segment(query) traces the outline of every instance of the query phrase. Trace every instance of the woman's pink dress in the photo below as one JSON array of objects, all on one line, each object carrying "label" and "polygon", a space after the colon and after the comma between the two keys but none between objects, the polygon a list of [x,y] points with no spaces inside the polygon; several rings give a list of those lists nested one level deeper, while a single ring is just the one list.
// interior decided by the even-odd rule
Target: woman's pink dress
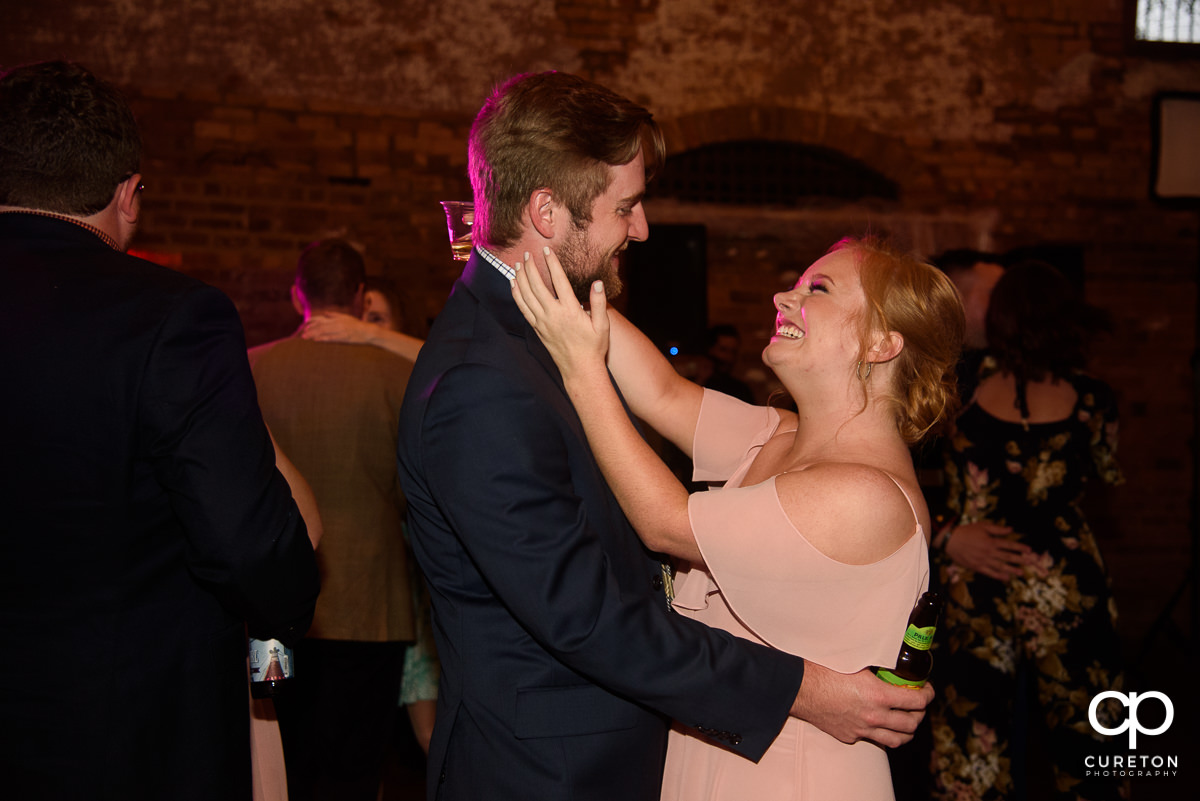
[{"label": "woman's pink dress", "polygon": [[[842,673],[852,673],[869,666],[894,666],[912,606],[928,585],[927,545],[914,511],[914,534],[890,556],[869,565],[850,565],[832,560],[813,547],[790,521],[779,502],[773,478],[746,488],[740,484],[759,448],[778,431],[779,413],[706,390],[695,440],[695,477],[697,481],[726,482],[724,488],[694,494],[689,502],[691,523],[707,566],[679,572],[674,607],[681,614],[747,639],[793,653]],[[677,726],[670,732],[662,796],[670,801],[809,799],[817,801],[872,801],[894,799],[886,751],[871,743],[844,744],[807,723],[790,717],[767,753],[757,764],[726,750],[690,730]]]}]

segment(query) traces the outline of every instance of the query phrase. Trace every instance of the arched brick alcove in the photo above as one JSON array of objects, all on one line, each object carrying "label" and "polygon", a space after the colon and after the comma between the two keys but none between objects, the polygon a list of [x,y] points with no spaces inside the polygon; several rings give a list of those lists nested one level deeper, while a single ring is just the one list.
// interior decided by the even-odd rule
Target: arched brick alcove
[{"label": "arched brick alcove", "polygon": [[[869,233],[885,235],[927,257],[952,247],[990,249],[999,214],[992,208],[959,209],[942,205],[929,209],[920,200],[933,179],[928,168],[899,137],[888,137],[842,118],[785,108],[752,106],[715,109],[662,122],[668,150],[662,191],[651,184],[645,204],[652,235],[665,236],[668,226],[704,226],[708,324],[728,323],[737,326],[744,341],[738,369],[763,397],[773,389],[773,378],[762,369],[758,356],[772,332],[771,294],[795,281],[801,272],[839,238]],[[756,174],[732,176],[728,197],[719,191],[680,192],[678,165],[704,170],[704,151],[720,151],[722,164],[735,163]],[[780,177],[766,175],[770,155],[780,159]],[[812,187],[804,186],[806,168],[821,174]],[[764,183],[754,204],[754,190],[746,187],[757,179]],[[721,184],[726,176],[714,176],[713,183]]]},{"label": "arched brick alcove", "polygon": [[667,142],[668,156],[716,143],[743,140],[786,142],[832,149],[862,163],[902,186],[924,186],[929,180],[923,165],[901,139],[882,135],[868,129],[859,121],[836,116],[789,108],[761,106],[735,106],[695,113],[664,121],[662,125]]}]

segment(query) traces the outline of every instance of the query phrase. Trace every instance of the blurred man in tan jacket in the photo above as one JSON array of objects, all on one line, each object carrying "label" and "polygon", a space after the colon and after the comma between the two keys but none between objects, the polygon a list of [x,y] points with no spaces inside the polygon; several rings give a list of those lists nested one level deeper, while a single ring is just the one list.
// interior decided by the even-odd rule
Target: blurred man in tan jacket
[{"label": "blurred man in tan jacket", "polygon": [[[373,346],[306,341],[295,335],[251,349],[249,354],[263,415],[277,440],[313,488],[326,531],[317,553],[323,587],[309,635],[295,648],[297,691],[277,701],[291,799],[375,800],[381,763],[397,705],[405,645],[413,638],[412,604],[401,525],[406,505],[395,474],[398,412],[413,363]],[[305,320],[327,311],[360,315],[365,274],[362,256],[347,242],[334,239],[312,243],[299,258],[292,301]]]}]

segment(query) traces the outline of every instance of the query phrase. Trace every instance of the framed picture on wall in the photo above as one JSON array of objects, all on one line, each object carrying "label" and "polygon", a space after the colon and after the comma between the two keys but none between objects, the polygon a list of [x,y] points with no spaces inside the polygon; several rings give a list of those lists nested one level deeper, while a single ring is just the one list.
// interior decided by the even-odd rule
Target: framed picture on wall
[{"label": "framed picture on wall", "polygon": [[1150,192],[1153,199],[1169,204],[1185,206],[1200,205],[1200,113],[1200,93],[1176,92],[1165,92],[1155,96],[1152,112],[1152,163]]}]

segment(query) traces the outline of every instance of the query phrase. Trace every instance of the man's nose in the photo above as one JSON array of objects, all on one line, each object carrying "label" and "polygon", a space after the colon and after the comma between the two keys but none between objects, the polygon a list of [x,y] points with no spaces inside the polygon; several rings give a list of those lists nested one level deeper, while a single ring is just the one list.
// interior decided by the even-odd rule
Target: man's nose
[{"label": "man's nose", "polygon": [[638,203],[632,210],[632,218],[628,232],[628,239],[635,241],[644,241],[648,238],[649,234],[648,224],[642,204]]}]

